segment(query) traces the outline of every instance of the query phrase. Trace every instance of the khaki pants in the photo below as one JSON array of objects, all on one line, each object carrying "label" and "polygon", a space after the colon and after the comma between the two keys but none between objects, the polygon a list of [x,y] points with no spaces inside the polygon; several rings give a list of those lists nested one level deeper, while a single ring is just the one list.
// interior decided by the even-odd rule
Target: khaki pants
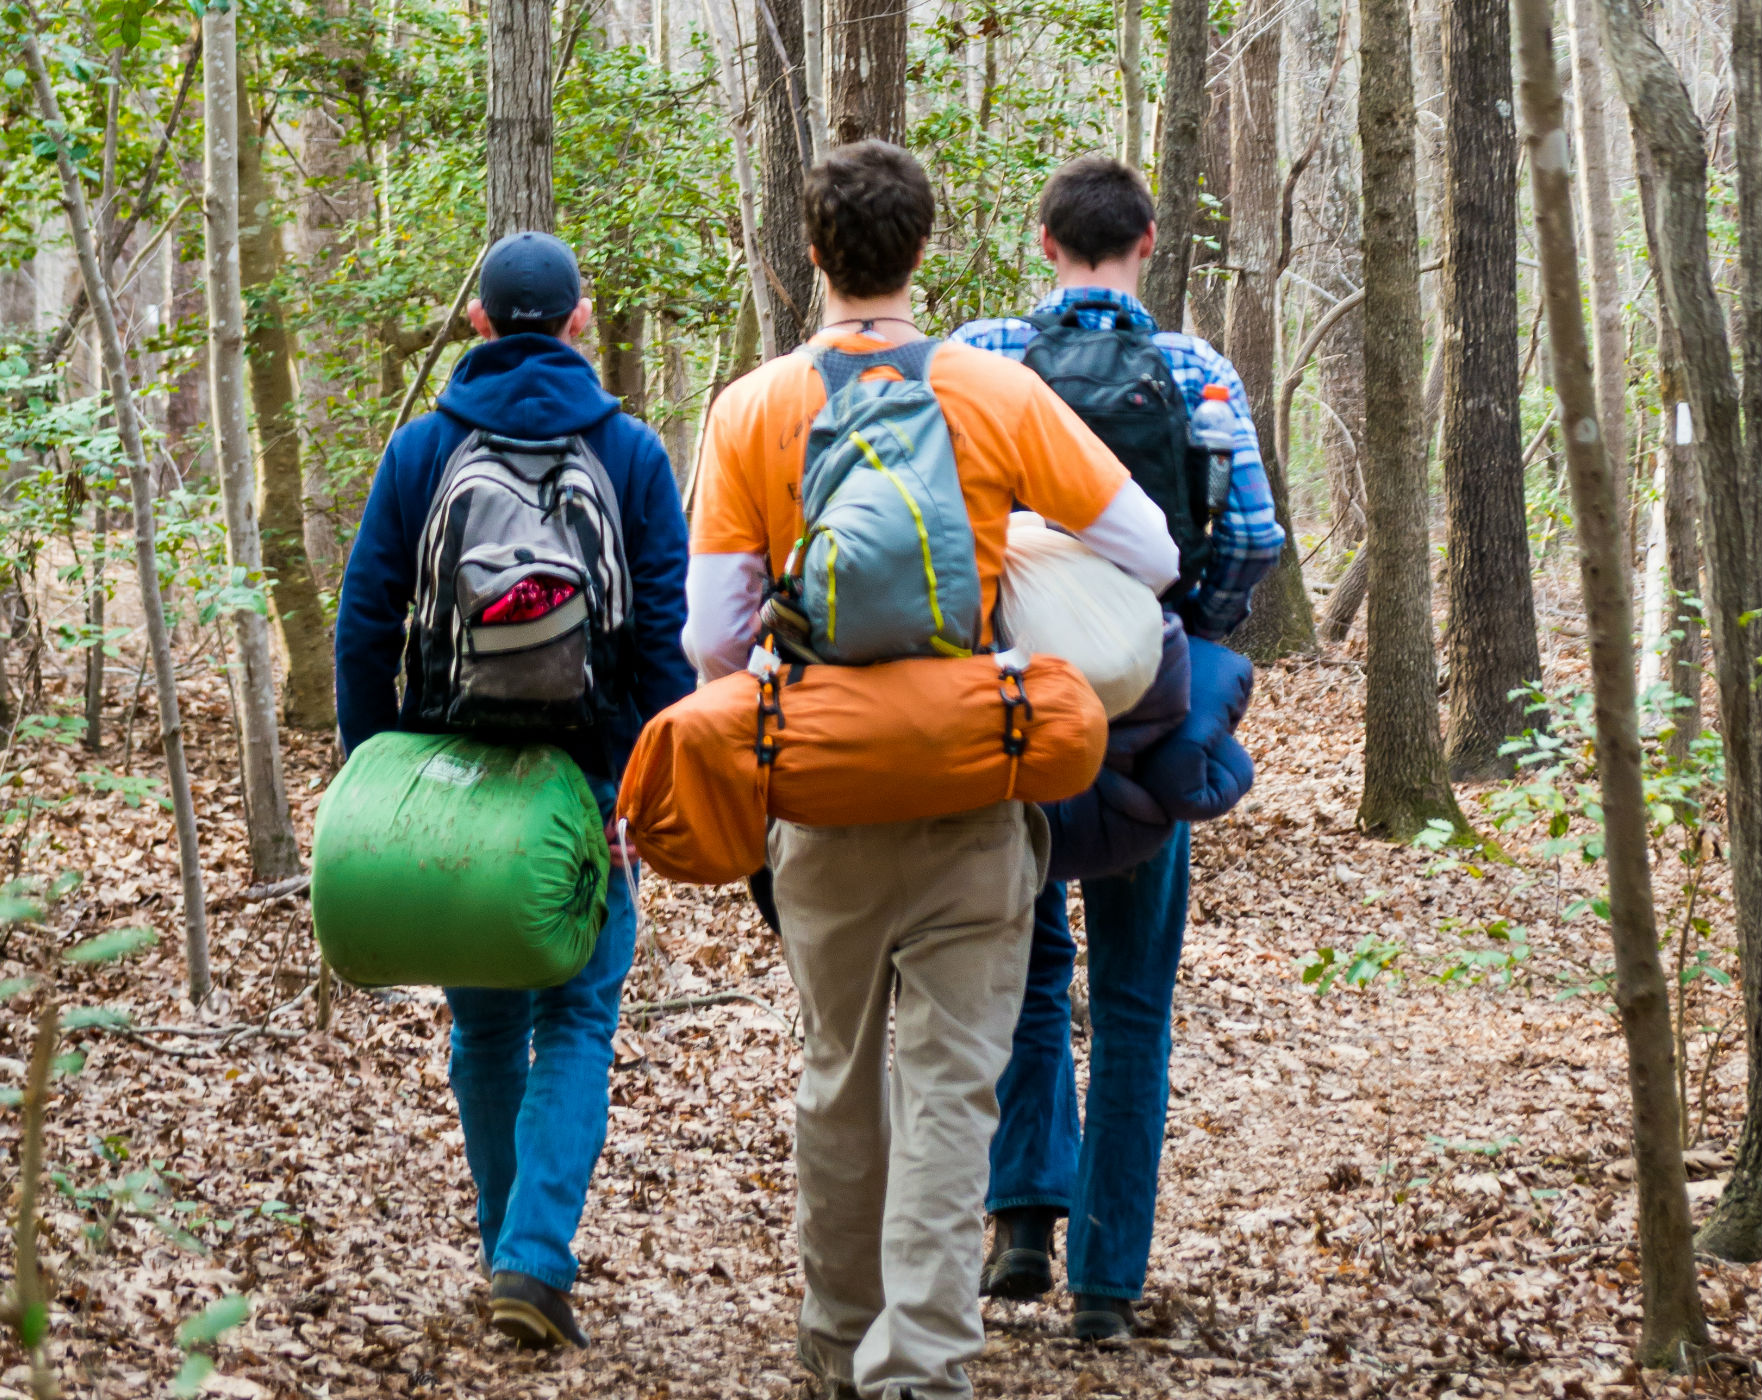
[{"label": "khaki pants", "polygon": [[[997,1124],[996,1082],[1007,1065],[1025,983],[1034,899],[1043,882],[1048,852],[1047,824],[1037,808],[1011,801],[956,817],[850,828],[817,828],[777,822],[768,840],[785,955],[800,996],[805,1034],[804,1067],[797,1097],[798,1231],[806,1286],[797,1351],[821,1378],[854,1384],[862,1397],[894,1398],[906,1386],[925,1400],[962,1400],[972,1393],[963,1365],[984,1346],[978,1298],[989,1143]],[[890,1007],[894,1017],[891,1083],[888,1068]]]}]

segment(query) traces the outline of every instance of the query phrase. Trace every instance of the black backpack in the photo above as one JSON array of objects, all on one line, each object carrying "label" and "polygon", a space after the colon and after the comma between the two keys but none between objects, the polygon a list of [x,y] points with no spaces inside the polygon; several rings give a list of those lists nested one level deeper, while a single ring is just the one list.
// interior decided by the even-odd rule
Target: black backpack
[{"label": "black backpack", "polygon": [[[1165,516],[1170,534],[1180,550],[1180,575],[1171,596],[1183,600],[1200,579],[1210,554],[1207,454],[1191,443],[1187,405],[1151,332],[1135,324],[1127,311],[1108,301],[1078,301],[1055,313],[1043,313],[1025,318],[1039,331],[1022,361],[1036,372],[1109,448]],[[1083,324],[1078,312],[1094,309],[1115,313],[1112,328],[1091,329]]]}]

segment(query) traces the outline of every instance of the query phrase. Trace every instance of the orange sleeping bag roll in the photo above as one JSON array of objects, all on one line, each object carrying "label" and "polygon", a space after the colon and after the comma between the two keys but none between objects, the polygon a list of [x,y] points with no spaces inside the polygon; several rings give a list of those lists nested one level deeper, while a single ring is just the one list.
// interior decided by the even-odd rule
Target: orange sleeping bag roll
[{"label": "orange sleeping bag roll", "polygon": [[763,680],[748,671],[723,677],[661,712],[644,727],[626,769],[617,809],[638,852],[659,875],[675,880],[716,885],[744,878],[764,865],[767,816],[823,827],[859,825],[934,817],[977,809],[1009,798],[1042,803],[1076,795],[1092,784],[1104,756],[1108,726],[1102,704],[1076,667],[1054,656],[1002,654],[961,658],[919,657],[865,666],[820,665],[780,667]]}]

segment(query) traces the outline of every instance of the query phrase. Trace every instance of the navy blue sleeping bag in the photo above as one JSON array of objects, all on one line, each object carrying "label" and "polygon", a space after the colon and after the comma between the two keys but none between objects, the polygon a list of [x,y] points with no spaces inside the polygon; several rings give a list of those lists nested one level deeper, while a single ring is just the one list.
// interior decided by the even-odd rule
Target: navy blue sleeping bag
[{"label": "navy blue sleeping bag", "polygon": [[1049,878],[1063,880],[1099,877],[1123,872],[1149,858],[1170,838],[1175,822],[1212,820],[1232,810],[1253,784],[1253,761],[1233,735],[1252,697],[1252,664],[1224,646],[1199,639],[1188,639],[1177,620],[1165,632],[1164,658],[1156,680],[1140,704],[1110,724],[1107,757],[1094,785],[1076,797],[1044,806],[1052,837]]}]

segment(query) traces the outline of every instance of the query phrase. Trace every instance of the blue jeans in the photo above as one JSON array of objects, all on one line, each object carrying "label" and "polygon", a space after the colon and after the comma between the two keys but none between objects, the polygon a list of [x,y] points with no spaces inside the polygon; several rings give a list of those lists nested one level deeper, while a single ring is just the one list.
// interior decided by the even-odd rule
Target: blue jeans
[{"label": "blue jeans", "polygon": [[1070,1032],[1070,986],[1077,948],[1068,927],[1065,885],[1049,882],[1037,901],[1026,996],[1014,1034],[1011,1061],[998,1086],[1000,1122],[992,1147],[988,1212],[1031,1206],[1051,1207],[1071,1216],[1066,1248],[1071,1292],[1131,1300],[1140,1296],[1147,1271],[1167,1110],[1173,991],[1182,948],[1189,887],[1190,827],[1182,822],[1160,853],[1124,875],[1083,881],[1092,1041],[1084,1126],[1079,1126]]},{"label": "blue jeans", "polygon": [[[467,1159],[478,1194],[478,1221],[484,1256],[493,1271],[518,1271],[564,1291],[575,1282],[577,1264],[570,1247],[585,1207],[588,1183],[607,1136],[609,1077],[623,983],[633,959],[636,919],[624,872],[613,866],[607,892],[607,917],[591,959],[578,975],[558,987],[535,991],[446,988],[453,1017],[450,1075],[464,1133]],[[616,789],[595,779],[593,787],[602,811],[612,811]]]}]

